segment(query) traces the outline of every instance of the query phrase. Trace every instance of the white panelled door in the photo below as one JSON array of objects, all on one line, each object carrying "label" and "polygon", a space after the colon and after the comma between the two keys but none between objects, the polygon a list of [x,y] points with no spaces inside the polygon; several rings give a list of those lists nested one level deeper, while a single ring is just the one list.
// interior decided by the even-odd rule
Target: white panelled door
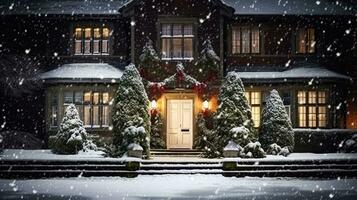
[{"label": "white panelled door", "polygon": [[193,100],[167,100],[167,148],[187,148],[192,149],[193,131]]}]

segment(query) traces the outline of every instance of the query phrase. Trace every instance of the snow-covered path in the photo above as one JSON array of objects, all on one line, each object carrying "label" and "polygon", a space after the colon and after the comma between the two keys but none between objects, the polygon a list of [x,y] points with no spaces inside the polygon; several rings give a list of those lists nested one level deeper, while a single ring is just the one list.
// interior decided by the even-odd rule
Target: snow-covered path
[{"label": "snow-covered path", "polygon": [[114,177],[104,178],[100,177],[94,178],[88,178],[50,179],[28,180],[0,180],[0,199],[79,199],[83,200],[92,199],[157,199],[300,199],[357,199],[357,179],[351,179],[318,180],[308,179],[270,178],[244,178],[224,177],[220,175],[165,175],[163,176],[139,176],[135,178],[124,178]]}]

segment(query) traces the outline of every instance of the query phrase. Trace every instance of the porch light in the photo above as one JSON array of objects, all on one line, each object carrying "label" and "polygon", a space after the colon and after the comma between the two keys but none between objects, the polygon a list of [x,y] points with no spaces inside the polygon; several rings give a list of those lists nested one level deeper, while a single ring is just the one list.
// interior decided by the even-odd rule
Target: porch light
[{"label": "porch light", "polygon": [[202,105],[203,110],[209,110],[209,103],[206,99],[203,103],[203,107]]},{"label": "porch light", "polygon": [[157,104],[156,100],[152,100],[150,104],[150,108],[153,110],[157,108]]}]

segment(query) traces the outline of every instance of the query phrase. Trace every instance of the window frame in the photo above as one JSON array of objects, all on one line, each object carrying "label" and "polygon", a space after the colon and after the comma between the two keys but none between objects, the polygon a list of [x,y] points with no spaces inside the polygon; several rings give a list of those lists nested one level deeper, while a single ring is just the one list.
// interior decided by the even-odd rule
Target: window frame
[{"label": "window frame", "polygon": [[[198,20],[195,18],[189,18],[173,17],[161,16],[158,20],[157,25],[158,35],[157,46],[160,53],[160,57],[162,61],[191,61],[196,59],[197,53],[197,28]],[[174,51],[173,42],[176,39],[181,39],[181,57],[174,57],[173,54]],[[192,43],[192,57],[185,57],[185,40],[187,39],[191,39]],[[171,55],[168,57],[163,57],[162,53],[163,47],[163,42],[162,42],[165,38],[168,42]],[[169,24],[170,26],[170,35],[164,34],[162,34],[162,28],[164,24]],[[180,25],[181,27],[181,34],[180,36],[174,35],[173,28],[174,30],[174,25]],[[185,25],[191,25],[192,27],[192,34],[190,35],[185,35]]]},{"label": "window frame", "polygon": [[[302,128],[310,128],[314,129],[321,128],[328,128],[329,126],[329,116],[328,107],[329,101],[328,97],[329,91],[327,90],[305,89],[301,89],[303,90],[299,90],[296,92],[296,96],[297,102],[296,100],[297,122],[297,127]],[[300,99],[299,94],[300,92],[304,92],[304,98],[303,96],[304,102],[300,104]],[[321,92],[325,93],[324,94],[324,102],[320,104],[320,97],[319,93]],[[325,115],[324,126],[321,126],[321,122],[320,117],[321,114]],[[313,99],[313,102],[310,102],[310,92],[316,93]],[[304,124],[306,125],[302,126],[301,124],[300,117],[303,116],[304,116]],[[300,112],[300,108],[304,108],[305,112],[300,116]],[[325,109],[325,113],[320,112],[320,108],[324,108]],[[316,124],[315,126],[309,124],[313,122],[317,123]],[[314,117],[314,120],[310,121],[311,117]],[[314,109],[314,112],[310,112],[311,109]]]},{"label": "window frame", "polygon": [[[295,53],[299,55],[312,55],[316,54],[317,51],[316,28],[312,27],[298,27],[295,36]],[[304,47],[305,45],[304,52],[299,51],[302,44],[300,44],[302,40],[300,38],[300,31],[301,31],[303,30],[305,34],[305,38],[304,39],[305,42]],[[313,35],[314,40],[312,41],[315,42],[313,49],[313,52],[310,52],[310,45],[311,41],[309,39],[310,37],[309,30],[313,30],[314,34]]]},{"label": "window frame", "polygon": [[[230,46],[230,51],[231,55],[237,56],[240,55],[261,55],[262,53],[262,28],[257,25],[248,25],[250,26],[244,25],[234,25],[231,27],[230,34],[230,39],[231,37]],[[243,52],[244,47],[243,46],[243,31],[241,31],[245,29],[248,29],[249,33],[249,43],[248,41],[249,47],[249,52]],[[257,41],[258,46],[258,50],[257,52],[253,52],[253,42],[256,40],[253,40],[253,30],[257,30],[258,34],[258,43]],[[235,31],[239,31],[239,45],[237,45],[237,40],[234,40],[235,36]],[[237,49],[237,46],[239,46],[239,51],[236,50],[234,53],[234,49]]]},{"label": "window frame", "polygon": [[[263,93],[262,91],[252,90],[248,90],[250,91],[245,91],[245,95],[248,101],[249,106],[251,107],[252,117],[254,124],[254,128],[259,128],[261,127],[261,123],[262,107],[263,102],[262,97]],[[259,113],[258,124],[256,124],[256,120],[254,120],[253,106],[255,108],[259,108]],[[256,93],[259,94],[259,103],[252,103],[252,93]]]},{"label": "window frame", "polygon": [[[73,56],[110,56],[112,53],[112,46],[113,36],[110,34],[114,27],[110,24],[92,23],[76,23],[71,25],[71,31],[70,29],[71,37],[70,43],[71,51]],[[86,43],[85,31],[86,27],[91,29],[91,36],[89,40],[90,44],[90,48],[89,53],[85,53],[85,41]],[[98,47],[99,53],[94,53],[94,41],[95,41],[98,40],[99,42]],[[96,39],[94,35],[94,29],[96,29],[99,28],[100,30],[100,38]],[[81,30],[82,35],[81,39],[77,39],[76,36],[76,29],[77,29],[80,28]],[[78,42],[79,42],[81,46],[81,53],[77,53],[76,44]],[[107,52],[103,52],[103,42],[107,42]],[[108,38],[104,38],[104,29],[107,28],[108,30]]]}]

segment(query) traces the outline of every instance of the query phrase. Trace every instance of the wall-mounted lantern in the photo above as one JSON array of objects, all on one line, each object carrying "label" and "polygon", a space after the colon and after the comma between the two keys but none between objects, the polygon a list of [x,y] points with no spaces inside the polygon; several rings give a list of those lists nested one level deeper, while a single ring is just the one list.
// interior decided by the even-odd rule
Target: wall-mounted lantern
[{"label": "wall-mounted lantern", "polygon": [[157,104],[156,100],[152,100],[150,104],[150,109],[153,110],[157,109]]},{"label": "wall-mounted lantern", "polygon": [[202,109],[205,111],[209,110],[210,109],[209,105],[209,101],[207,100],[205,100],[202,105]]}]

